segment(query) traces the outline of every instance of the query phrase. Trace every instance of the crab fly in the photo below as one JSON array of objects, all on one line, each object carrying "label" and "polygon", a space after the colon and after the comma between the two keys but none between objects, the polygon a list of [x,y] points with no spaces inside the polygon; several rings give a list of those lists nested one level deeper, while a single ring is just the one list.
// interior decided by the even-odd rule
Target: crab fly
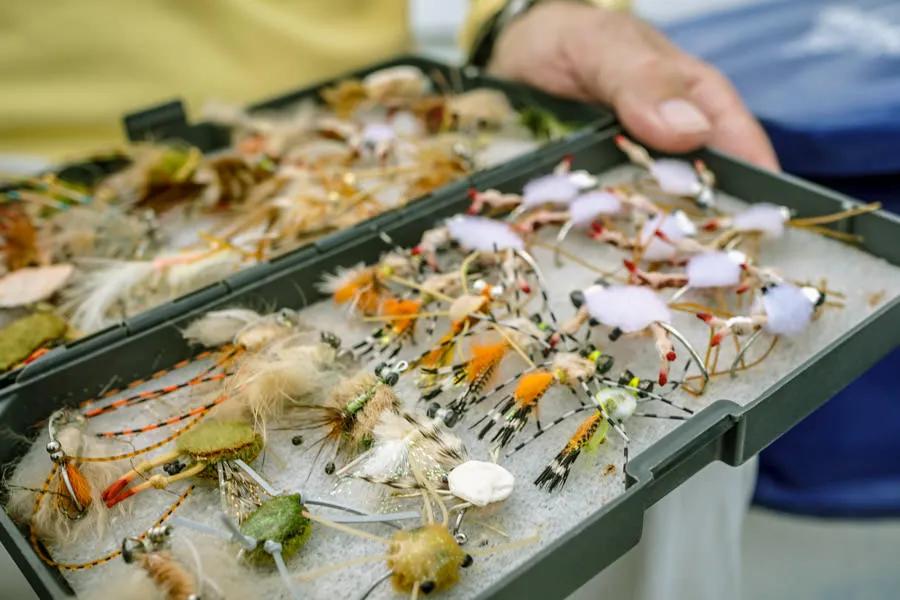
[{"label": "crab fly", "polygon": [[[423,523],[415,528],[398,530],[389,537],[380,536],[318,518],[317,523],[335,528],[344,533],[382,544],[383,551],[349,560],[342,564],[328,565],[299,575],[300,579],[309,581],[338,569],[367,563],[384,561],[388,571],[376,580],[361,596],[361,600],[368,598],[377,587],[389,580],[395,590],[408,594],[414,600],[421,594],[429,594],[450,589],[459,581],[462,570],[472,566],[476,557],[513,549],[532,543],[534,539],[526,539],[481,549],[464,550],[462,546],[466,540],[464,535],[454,534],[449,524],[451,515],[433,489],[426,489],[423,494],[424,512]],[[441,518],[437,519],[431,504],[432,498],[442,512]]]},{"label": "crab fly", "polygon": [[620,250],[632,252],[634,262],[640,259],[653,262],[677,262],[684,256],[707,250],[706,246],[695,239],[697,228],[691,219],[680,209],[668,214],[660,211],[649,213],[649,218],[640,221],[635,232],[630,235],[622,231],[608,227],[601,221],[592,221],[589,237],[595,241],[611,246]]},{"label": "crab fly", "polygon": [[530,212],[552,208],[566,208],[583,192],[597,186],[597,179],[585,170],[571,171],[573,157],[567,156],[557,165],[552,173],[535,178],[524,185],[521,194],[508,194],[492,189],[483,192],[473,189],[469,193],[471,202],[467,212],[472,215],[481,213],[487,207],[496,210],[511,210],[509,217],[511,221],[517,221],[523,215]]},{"label": "crab fly", "polygon": [[686,338],[671,325],[671,312],[657,294],[645,287],[629,285],[609,285],[601,280],[583,291],[572,292],[571,299],[577,310],[576,315],[562,326],[562,335],[572,336],[586,324],[590,325],[597,324],[610,327],[609,339],[614,341],[623,335],[635,335],[648,334],[653,337],[660,360],[658,379],[659,385],[667,385],[669,378],[669,364],[677,358],[670,336],[678,340],[698,364],[704,379],[709,379],[704,363]]},{"label": "crab fly", "polygon": [[695,160],[693,165],[685,161],[676,159],[653,159],[646,149],[621,135],[615,137],[615,143],[631,162],[645,169],[658,190],[665,194],[689,199],[701,209],[708,210],[715,206],[715,176],[700,159]]},{"label": "crab fly", "polygon": [[506,387],[516,385],[512,392],[503,396],[487,414],[473,424],[472,429],[487,420],[477,436],[482,440],[494,427],[498,428],[491,439],[498,447],[505,447],[525,426],[533,413],[538,431],[542,429],[538,411],[540,401],[552,387],[559,385],[567,389],[577,398],[577,387],[583,390],[590,396],[589,383],[608,372],[613,366],[613,357],[590,347],[582,353],[566,352],[556,352],[549,361],[533,369],[521,372],[509,380],[500,384],[478,400],[490,397]]},{"label": "crab fly", "polygon": [[880,209],[881,204],[877,203],[854,206],[836,213],[804,218],[793,218],[791,209],[784,206],[767,203],[755,204],[733,215],[713,217],[701,225],[704,230],[712,232],[721,232],[717,240],[723,245],[741,237],[751,236],[772,239],[780,238],[788,227],[805,230],[846,241],[858,241],[858,236],[825,227],[827,225]]},{"label": "crab fly", "polygon": [[[130,497],[152,488],[164,489],[175,482],[193,477],[218,481],[224,505],[229,502],[233,503],[239,514],[246,504],[245,497],[254,498],[256,492],[254,483],[241,477],[234,467],[235,461],[252,462],[260,453],[263,446],[262,436],[248,423],[241,421],[207,420],[176,438],[174,450],[138,464],[104,490],[101,495],[102,500],[110,508]],[[167,475],[156,474],[149,477],[145,475],[157,467],[163,467]],[[137,478],[143,478],[143,482],[128,487]]]},{"label": "crab fly", "polygon": [[[276,568],[286,588],[293,598],[301,598],[294,588],[292,576],[288,573],[286,562],[298,554],[308,541],[313,531],[313,523],[320,522],[336,527],[342,527],[339,523],[384,523],[398,528],[394,521],[420,518],[420,513],[413,511],[379,515],[372,515],[331,501],[311,499],[298,492],[280,492],[271,487],[262,476],[242,461],[239,466],[264,490],[268,497],[257,504],[256,508],[237,523],[225,512],[219,515],[222,527],[214,527],[182,517],[173,518],[173,524],[237,544],[240,549],[238,557],[251,566]],[[329,519],[309,512],[308,505],[339,510],[349,514]]]},{"label": "crab fly", "polygon": [[[548,431],[575,415],[585,412],[591,412],[581,423],[562,449],[535,479],[534,484],[551,492],[565,485],[573,465],[583,451],[595,451],[606,439],[610,428],[614,429],[623,440],[623,450],[625,465],[629,459],[629,439],[626,432],[624,422],[634,417],[641,417],[683,421],[693,414],[692,410],[674,403],[667,398],[653,392],[653,381],[644,381],[627,371],[617,380],[602,378],[599,390],[590,395],[591,403],[573,409],[561,415],[546,427],[537,431],[531,438],[521,443],[506,454],[507,458],[519,451]],[[680,414],[662,414],[640,411],[640,406],[651,401],[660,401],[678,410]]]},{"label": "crab fly", "polygon": [[787,282],[781,282],[764,285],[754,303],[749,314],[726,318],[722,318],[706,312],[697,313],[697,317],[707,323],[712,328],[711,346],[718,346],[727,335],[741,336],[750,335],[739,348],[729,371],[734,377],[741,362],[749,349],[764,332],[776,336],[796,336],[805,331],[826,301],[826,294],[819,288],[812,286],[797,286]]}]

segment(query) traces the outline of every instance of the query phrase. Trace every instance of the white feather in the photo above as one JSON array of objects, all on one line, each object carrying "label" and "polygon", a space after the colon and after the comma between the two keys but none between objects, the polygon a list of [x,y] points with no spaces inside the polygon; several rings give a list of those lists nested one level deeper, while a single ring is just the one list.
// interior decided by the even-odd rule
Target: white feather
[{"label": "white feather", "polygon": [[532,180],[525,184],[522,195],[522,206],[528,208],[534,207],[545,204],[567,205],[577,196],[579,189],[574,180],[567,174],[550,174]]},{"label": "white feather", "polygon": [[[71,315],[69,320],[74,327],[85,334],[96,331],[117,321],[123,312],[128,315],[128,301],[134,290],[153,276],[156,270],[152,262],[139,261],[91,260],[87,270],[76,276],[72,284],[64,294],[65,298],[63,310]],[[124,311],[114,311],[115,308],[124,308]]]},{"label": "white feather", "polygon": [[667,306],[659,296],[648,288],[630,285],[603,287],[595,284],[584,291],[585,301],[590,316],[606,326],[620,329],[626,333],[641,331],[654,322],[671,322],[671,314]]},{"label": "white feather", "polygon": [[447,221],[447,228],[452,239],[465,249],[492,252],[496,250],[513,249],[520,250],[524,248],[524,242],[514,230],[507,224],[499,221],[487,218],[462,215],[457,215]]},{"label": "white feather", "polygon": [[238,332],[251,323],[258,321],[263,317],[258,313],[248,309],[239,309],[235,308],[210,312],[190,323],[182,333],[184,339],[192,343],[199,344],[205,347],[216,347],[233,341]]},{"label": "white feather", "polygon": [[699,193],[702,188],[702,184],[696,172],[690,164],[684,161],[675,159],[658,159],[651,165],[650,172],[664,193],[680,196],[693,196]]},{"label": "white feather", "polygon": [[773,334],[790,336],[798,334],[805,330],[811,321],[815,307],[801,288],[788,283],[782,283],[771,287],[762,295],[761,302],[767,318],[765,329]]},{"label": "white feather", "polygon": [[686,272],[688,279],[688,285],[693,288],[707,288],[736,286],[740,280],[741,271],[740,264],[736,262],[728,252],[717,251],[701,253],[690,258],[686,267]]},{"label": "white feather", "polygon": [[790,219],[789,211],[785,207],[766,203],[759,203],[752,206],[732,218],[732,226],[735,230],[748,232],[752,231],[762,233],[768,237],[778,238],[784,233],[785,223]]},{"label": "white feather", "polygon": [[621,211],[622,205],[618,197],[613,193],[606,191],[592,191],[578,196],[569,206],[569,218],[575,227],[586,227],[595,219],[602,215],[612,215],[617,214]]},{"label": "white feather", "polygon": [[168,297],[175,297],[216,282],[238,271],[243,264],[243,258],[241,254],[235,251],[225,250],[212,253],[200,259],[170,264],[165,270],[165,281]]},{"label": "white feather", "polygon": [[405,474],[409,451],[409,442],[405,440],[390,440],[383,441],[374,446],[357,473],[362,476],[377,478],[394,478]]}]

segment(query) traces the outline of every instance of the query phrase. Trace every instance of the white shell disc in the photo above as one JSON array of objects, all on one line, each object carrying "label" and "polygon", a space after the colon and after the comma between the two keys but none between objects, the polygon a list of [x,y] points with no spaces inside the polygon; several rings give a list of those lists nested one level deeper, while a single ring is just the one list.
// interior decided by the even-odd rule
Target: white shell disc
[{"label": "white shell disc", "polygon": [[506,223],[488,218],[463,215],[457,215],[447,221],[447,229],[452,239],[465,249],[492,252],[496,250],[513,249],[520,250],[524,248],[524,243],[520,236]]},{"label": "white shell disc", "polygon": [[510,472],[498,464],[474,460],[469,460],[455,467],[448,475],[449,490],[454,496],[480,507],[504,500],[510,496],[514,488],[515,478]]},{"label": "white shell disc", "polygon": [[67,264],[39,267],[27,267],[13,271],[0,278],[0,308],[10,308],[30,304],[44,300],[50,297],[66,283],[74,271],[74,266]]},{"label": "white shell disc", "polygon": [[585,301],[590,316],[606,326],[620,329],[625,333],[641,331],[654,322],[670,323],[671,313],[663,300],[649,288],[630,285],[604,287],[595,284],[584,291]]},{"label": "white shell disc", "polygon": [[740,280],[741,270],[740,266],[728,252],[717,251],[701,253],[690,258],[686,266],[686,272],[688,279],[688,285],[692,288],[708,288],[737,286]]},{"label": "white shell disc", "polygon": [[613,193],[606,191],[592,191],[578,196],[569,206],[570,221],[577,227],[586,227],[595,219],[602,215],[613,215],[619,213],[622,207],[620,199]]}]

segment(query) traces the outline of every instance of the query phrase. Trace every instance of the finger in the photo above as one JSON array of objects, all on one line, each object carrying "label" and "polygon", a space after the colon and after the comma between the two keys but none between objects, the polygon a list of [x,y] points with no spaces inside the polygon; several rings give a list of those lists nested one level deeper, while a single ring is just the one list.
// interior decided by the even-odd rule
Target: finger
[{"label": "finger", "polygon": [[736,156],[759,166],[773,170],[779,170],[778,161],[769,139],[760,124],[752,115],[729,80],[717,70],[709,65],[684,54],[683,59],[685,70],[693,75],[694,84],[690,91],[690,97],[712,121],[713,127],[708,142],[710,146]]},{"label": "finger", "polygon": [[655,59],[636,66],[634,70],[622,76],[617,87],[612,89],[607,101],[612,105],[625,129],[638,140],[659,150],[667,152],[683,152],[695,149],[707,143],[712,131],[712,124],[708,117],[689,99],[690,83],[664,59]]},{"label": "finger", "polygon": [[682,69],[676,50],[646,35],[644,29],[632,19],[602,12],[602,19],[595,28],[586,27],[563,42],[564,51],[574,68],[583,88],[589,92],[592,98],[611,105],[630,134],[642,142],[661,150],[671,152],[681,152],[697,148],[705,143],[712,133],[712,122],[692,100],[690,94],[695,84],[691,74]]}]

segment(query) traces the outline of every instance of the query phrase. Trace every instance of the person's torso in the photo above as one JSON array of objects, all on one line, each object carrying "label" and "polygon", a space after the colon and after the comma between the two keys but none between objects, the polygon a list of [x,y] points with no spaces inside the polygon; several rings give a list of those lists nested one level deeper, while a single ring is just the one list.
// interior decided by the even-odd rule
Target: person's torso
[{"label": "person's torso", "polygon": [[120,117],[126,112],[178,96],[196,111],[207,99],[243,103],[286,91],[407,50],[410,39],[406,0],[218,0],[214,2],[171,0],[131,3],[91,0],[5,2],[0,10],[0,78],[4,87],[0,99],[0,153],[38,154],[55,157],[95,149],[121,141]]}]

